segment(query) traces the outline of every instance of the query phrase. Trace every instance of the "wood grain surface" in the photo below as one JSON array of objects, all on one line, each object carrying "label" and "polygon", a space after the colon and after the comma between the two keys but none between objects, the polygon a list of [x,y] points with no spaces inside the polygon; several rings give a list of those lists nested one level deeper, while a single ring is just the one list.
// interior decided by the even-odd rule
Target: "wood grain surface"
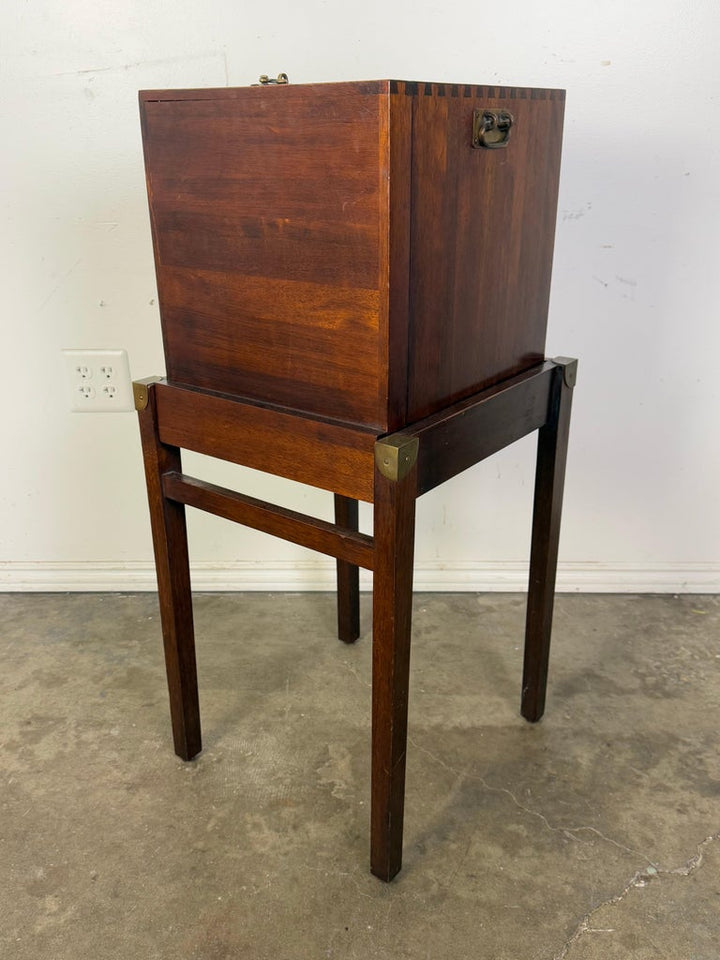
[{"label": "wood grain surface", "polygon": [[386,290],[387,253],[380,254],[381,238],[387,234],[388,180],[380,145],[387,140],[387,119],[381,116],[381,83],[238,89],[233,96],[195,99],[194,93],[166,100],[142,96],[144,143],[168,379],[215,391],[268,400],[310,412],[382,428],[386,413],[378,407],[388,372],[381,366],[378,334],[380,289]]},{"label": "wood grain surface", "polygon": [[163,443],[195,451],[332,491],[355,499],[373,502],[374,432],[318,420],[280,409],[218,396],[165,383],[156,384],[160,437]]},{"label": "wood grain surface", "polygon": [[[556,212],[564,91],[385,81],[141,93],[143,137],[167,371],[170,382],[266,401],[386,432],[398,429],[537,363],[543,357]],[[503,107],[515,117],[508,146],[497,150],[471,148],[473,111]]]}]

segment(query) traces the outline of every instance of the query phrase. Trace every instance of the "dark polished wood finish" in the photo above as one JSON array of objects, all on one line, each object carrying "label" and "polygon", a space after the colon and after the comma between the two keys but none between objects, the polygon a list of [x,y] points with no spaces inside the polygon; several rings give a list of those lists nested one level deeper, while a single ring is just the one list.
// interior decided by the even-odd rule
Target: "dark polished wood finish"
[{"label": "dark polished wood finish", "polygon": [[388,119],[387,84],[376,82],[227,90],[199,100],[194,91],[145,92],[140,95],[143,134],[168,379],[173,382],[268,401],[380,428],[387,424],[380,397],[387,393],[387,367],[382,361],[378,338],[381,289],[387,290],[387,263],[381,256],[381,238],[387,233],[388,193],[386,152]]},{"label": "dark polished wood finish", "polygon": [[[208,419],[205,394],[173,389],[160,382],[147,386],[148,406],[139,413],[152,522],[176,751],[187,760],[200,750],[200,739],[184,508],[185,503],[339,558],[339,638],[349,643],[359,635],[356,570],[360,565],[374,569],[372,709],[371,871],[389,881],[401,868],[407,723],[415,511],[416,497],[529,432],[540,429],[522,703],[522,715],[533,721],[541,717],[544,705],[563,484],[574,376],[574,361],[548,362],[436,414],[399,433],[377,438],[377,450],[384,450],[389,442],[417,441],[417,457],[404,477],[389,479],[377,466],[380,457],[374,457],[374,537],[357,533],[357,501],[337,494],[334,525],[181,474],[179,449],[164,442],[156,420],[164,409],[168,413],[170,437],[179,429],[173,397],[198,397],[201,423]],[[215,431],[189,431],[195,450],[216,455],[218,439]],[[302,448],[305,417],[283,413],[293,423],[282,421],[290,437],[299,434]],[[257,405],[229,400],[238,422],[244,423],[247,410],[252,424]],[[243,447],[230,458],[241,462]],[[232,423],[221,418],[233,437]],[[166,406],[158,402],[162,396],[172,401]]]},{"label": "dark polished wood finish", "polygon": [[192,506],[244,525],[342,560],[347,565],[358,565],[369,569],[373,568],[373,539],[345,525],[330,523],[278,506],[175,472],[169,472],[163,475],[162,487],[164,495],[171,501]]},{"label": "dark polished wood finish", "polygon": [[371,502],[373,497],[373,452],[376,435],[370,431],[352,428],[345,424],[294,415],[291,411],[210,394],[160,382],[155,389],[160,420],[160,436],[164,443],[188,449],[340,493],[346,496]]},{"label": "dark polished wood finish", "polygon": [[[528,91],[497,88],[454,88],[419,83],[413,113],[410,312],[407,422],[411,422],[543,360],[558,189],[564,103],[560,91]],[[507,147],[495,150],[469,148],[468,132],[474,110],[479,106],[510,110],[514,120]]]},{"label": "dark polished wood finish", "polygon": [[[371,870],[386,882],[401,868],[407,732],[415,510],[417,497],[521,437],[540,430],[521,713],[535,722],[544,708],[558,541],[574,367],[570,360],[543,361],[558,182],[564,91],[384,81],[140,93],[145,162],[168,380],[138,385],[137,395],[157,570],[175,749],[187,760],[201,749],[184,507],[190,505],[333,556],[337,559],[338,635],[347,644],[359,637],[359,566],[373,569]],[[328,523],[182,474],[181,447],[325,489],[334,493],[335,523]],[[473,114],[502,107],[514,117],[508,145],[497,150],[472,147]],[[373,537],[358,532],[359,500],[374,503]]]},{"label": "dark polished wood finish", "polygon": [[[360,631],[359,587],[359,569],[355,562],[350,562],[346,559],[338,559],[336,567],[337,577],[337,598],[338,636],[344,643],[352,643],[358,639]],[[335,523],[338,528],[358,532],[359,507],[358,501],[336,494],[334,498]]]},{"label": "dark polished wood finish", "polygon": [[371,871],[383,881],[390,881],[401,868],[406,757],[415,515],[417,463],[405,478],[397,482],[388,480],[376,470],[374,517],[375,563],[373,602],[371,826]]},{"label": "dark polished wood finish", "polygon": [[418,495],[423,494],[545,424],[554,368],[553,363],[544,363],[533,369],[458,403],[407,428],[401,433],[419,439],[418,468]]},{"label": "dark polished wood finish", "polygon": [[174,745],[176,754],[186,761],[192,759],[202,749],[194,638],[194,633],[185,513],[184,505],[165,498],[163,491],[163,477],[181,470],[181,458],[179,449],[161,442],[158,435],[156,393],[150,389],[148,406],[138,413],[154,549]]},{"label": "dark polished wood finish", "polygon": [[553,381],[546,423],[539,429],[534,505],[521,704],[522,715],[530,722],[537,722],[544,714],[562,506],[573,389],[576,361],[569,362],[571,380],[567,375],[568,365],[557,366],[553,372]]},{"label": "dark polished wood finish", "polygon": [[[143,91],[140,96],[144,147],[168,379],[173,383],[268,402],[373,428],[378,433],[398,429],[539,362],[543,358],[557,199],[564,91],[387,81],[190,91]],[[473,111],[485,108],[507,108],[515,119],[506,149],[472,149]]]}]

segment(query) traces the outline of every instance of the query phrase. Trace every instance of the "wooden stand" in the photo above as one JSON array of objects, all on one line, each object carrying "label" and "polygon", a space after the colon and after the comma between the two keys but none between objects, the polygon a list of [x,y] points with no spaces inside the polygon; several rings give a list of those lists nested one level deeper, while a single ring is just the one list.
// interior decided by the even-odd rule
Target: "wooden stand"
[{"label": "wooden stand", "polygon": [[[175,750],[186,761],[201,751],[201,740],[186,529],[184,507],[190,505],[338,558],[338,630],[341,641],[353,642],[359,634],[358,566],[373,570],[371,872],[389,882],[401,869],[412,595],[415,504],[417,497],[532,431],[539,430],[538,451],[521,712],[528,721],[539,721],[544,709],[561,510],[571,402],[578,362],[561,357],[538,365],[391,434],[377,435],[371,429],[297,415],[282,408],[230,398],[153,379],[135,382],[153,535]],[[335,494],[335,525],[183,475],[179,448],[189,449],[327,489]],[[374,536],[364,535],[357,530],[357,500],[374,503]]]}]

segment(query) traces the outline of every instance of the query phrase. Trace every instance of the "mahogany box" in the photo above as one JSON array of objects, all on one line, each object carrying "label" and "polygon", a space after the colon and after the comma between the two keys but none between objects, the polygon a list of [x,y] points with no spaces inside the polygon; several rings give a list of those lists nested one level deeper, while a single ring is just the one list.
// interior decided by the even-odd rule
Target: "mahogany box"
[{"label": "mahogany box", "polygon": [[379,434],[398,429],[540,362],[544,352],[560,161],[564,91],[383,80],[379,81],[140,92],[142,131],[168,382],[358,425]]}]

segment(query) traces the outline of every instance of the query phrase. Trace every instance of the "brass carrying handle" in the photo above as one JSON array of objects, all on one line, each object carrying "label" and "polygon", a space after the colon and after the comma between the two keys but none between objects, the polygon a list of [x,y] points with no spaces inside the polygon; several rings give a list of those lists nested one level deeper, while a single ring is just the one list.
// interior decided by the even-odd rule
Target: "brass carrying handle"
[{"label": "brass carrying handle", "polygon": [[493,149],[507,147],[511,128],[514,122],[514,118],[510,112],[504,109],[484,109],[474,111],[473,118],[472,147],[477,149],[482,147]]},{"label": "brass carrying handle", "polygon": [[288,75],[285,73],[280,73],[275,79],[271,78],[267,75],[261,75],[259,78],[259,85],[285,85],[289,83]]}]

